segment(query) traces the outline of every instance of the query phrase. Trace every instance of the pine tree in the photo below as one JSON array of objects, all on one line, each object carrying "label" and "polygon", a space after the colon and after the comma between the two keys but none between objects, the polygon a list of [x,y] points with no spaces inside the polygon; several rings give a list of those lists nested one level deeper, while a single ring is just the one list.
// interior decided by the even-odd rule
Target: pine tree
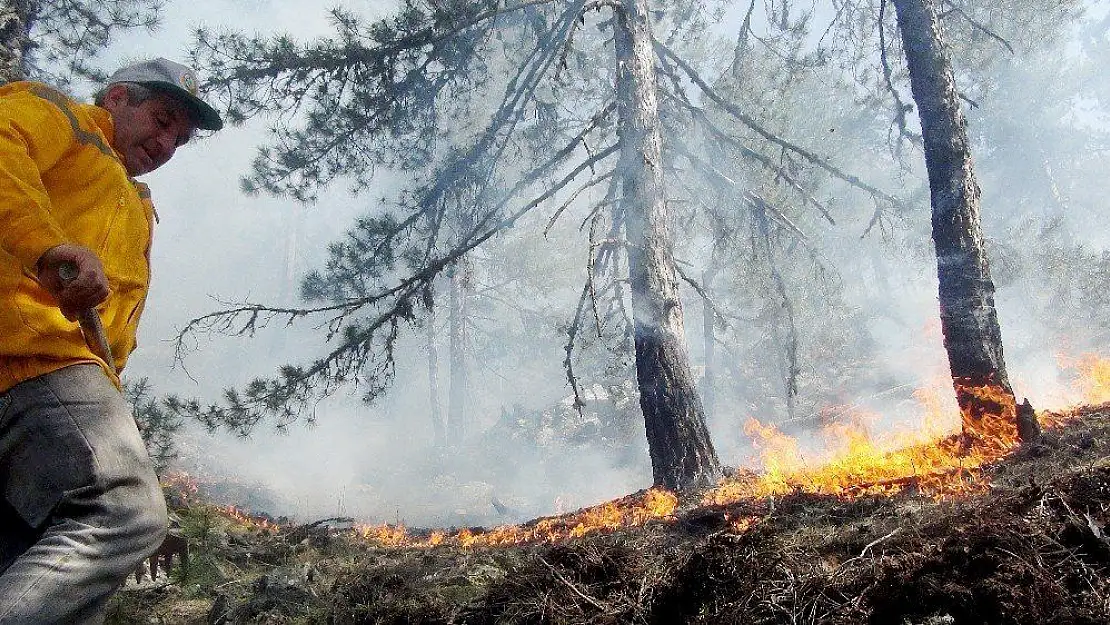
[{"label": "pine tree", "polygon": [[[547,230],[567,213],[583,209],[581,197],[593,188],[606,189],[603,200],[585,207],[589,236],[587,275],[569,333],[566,364],[571,390],[580,393],[571,358],[590,310],[621,310],[632,345],[656,483],[678,489],[710,483],[720,474],[686,349],[668,195],[674,186],[663,174],[682,149],[683,120],[706,117],[686,92],[693,87],[776,149],[861,189],[886,205],[898,201],[833,165],[820,155],[770,133],[751,117],[722,99],[674,48],[699,39],[711,17],[700,2],[687,2],[652,13],[644,2],[526,1],[517,4],[409,1],[395,17],[367,25],[351,14],[334,12],[338,35],[303,47],[284,37],[270,39],[201,32],[197,57],[212,76],[210,92],[227,97],[232,119],[279,113],[274,142],[261,150],[244,187],[311,201],[320,187],[342,179],[356,191],[369,191],[376,166],[407,171],[414,182],[391,207],[376,207],[334,246],[326,268],[305,280],[304,293],[318,308],[281,309],[251,304],[196,319],[185,332],[213,329],[250,331],[272,316],[329,315],[333,351],[308,367],[284,367],[281,376],[227,392],[223,406],[177,401],[175,407],[217,425],[248,430],[265,416],[287,425],[316,399],[350,380],[362,380],[368,399],[385,390],[393,373],[393,351],[403,324],[417,324],[436,298],[431,285],[436,276],[457,267],[468,254],[547,203],[556,203]],[[804,192],[794,175],[765,153],[750,148],[743,154]],[[631,311],[623,310],[622,251],[626,257]]]},{"label": "pine tree", "polygon": [[154,29],[160,18],[162,0],[104,0],[96,2],[85,0],[5,0],[0,5],[0,84],[16,80],[31,79],[44,81],[65,88],[74,77],[101,80],[107,77],[92,64],[99,53],[108,46],[117,31],[137,28]]},{"label": "pine tree", "polygon": [[949,55],[946,49],[935,10],[929,0],[893,0],[904,47],[913,96],[918,108],[932,200],[932,227],[937,259],[941,324],[953,382],[966,430],[982,429],[982,420],[987,414],[1017,420],[1016,401],[1005,366],[1001,334],[994,302],[994,285],[988,265],[979,214],[981,192],[975,176],[966,127]]},{"label": "pine tree", "polygon": [[131,409],[144,443],[158,473],[162,474],[177,456],[176,436],[184,426],[184,421],[163,406],[161,400],[152,394],[149,379],[144,377],[136,381],[128,380],[124,382],[123,393]]}]

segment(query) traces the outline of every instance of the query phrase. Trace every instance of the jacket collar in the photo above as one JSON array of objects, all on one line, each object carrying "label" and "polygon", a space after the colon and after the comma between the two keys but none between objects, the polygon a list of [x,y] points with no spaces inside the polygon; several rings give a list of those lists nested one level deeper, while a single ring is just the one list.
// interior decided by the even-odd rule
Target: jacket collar
[{"label": "jacket collar", "polygon": [[115,158],[122,164],[123,160],[122,154],[117,151],[112,144],[115,129],[114,124],[114,120],[110,112],[106,109],[99,106],[91,105],[88,110],[89,114],[97,128],[100,130],[108,146],[111,150]]}]

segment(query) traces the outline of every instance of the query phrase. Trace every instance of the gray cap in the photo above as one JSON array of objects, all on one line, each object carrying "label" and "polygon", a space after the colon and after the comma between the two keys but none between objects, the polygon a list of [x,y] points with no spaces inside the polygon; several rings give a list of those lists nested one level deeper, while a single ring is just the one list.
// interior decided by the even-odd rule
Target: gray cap
[{"label": "gray cap", "polygon": [[218,130],[222,128],[223,122],[218,112],[197,96],[198,82],[195,72],[184,65],[162,58],[137,63],[121,68],[109,78],[108,84],[126,82],[140,84],[173,97],[187,106],[193,115],[198,128],[209,130]]}]

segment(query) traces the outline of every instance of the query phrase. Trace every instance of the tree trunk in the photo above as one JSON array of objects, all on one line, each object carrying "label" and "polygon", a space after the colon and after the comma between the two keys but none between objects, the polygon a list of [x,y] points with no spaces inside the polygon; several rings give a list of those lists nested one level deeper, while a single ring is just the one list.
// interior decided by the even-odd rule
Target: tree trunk
[{"label": "tree trunk", "polygon": [[452,446],[458,446],[463,442],[469,427],[469,384],[466,358],[468,345],[467,334],[468,297],[469,285],[469,267],[467,258],[461,258],[449,272],[450,342],[450,355],[448,411],[447,418],[447,443]]},{"label": "tree trunk", "polygon": [[982,426],[983,416],[1001,417],[1016,424],[1016,402],[1005,367],[1000,329],[994,302],[994,289],[985,252],[980,220],[980,189],[975,177],[966,129],[966,120],[962,112],[949,55],[944,45],[936,13],[929,0],[893,0],[908,65],[912,93],[919,110],[931,196],[933,236],[938,264],[940,314],[945,345],[965,431],[974,431]]},{"label": "tree trunk", "polygon": [[31,19],[30,12],[30,0],[0,0],[0,85],[25,79],[26,67],[26,54],[30,46],[29,31]]},{"label": "tree trunk", "polygon": [[663,196],[661,149],[652,36],[647,0],[623,0],[614,19],[614,43],[617,66],[617,90],[621,151],[619,169],[622,180],[622,208],[627,238],[638,386],[653,469],[654,484],[673,490],[684,490],[713,484],[720,476],[720,466],[705,423],[703,409],[689,363],[670,235],[670,215]]},{"label": "tree trunk", "polygon": [[441,452],[446,450],[446,430],[440,403],[439,368],[439,355],[437,345],[435,306],[429,308],[427,320],[426,344],[429,385],[429,404],[430,416],[433,432],[433,448]]},{"label": "tree trunk", "polygon": [[[702,302],[702,316],[704,367],[701,390],[706,421],[710,421],[714,418],[715,402],[715,379],[716,375],[715,342],[716,313],[709,298],[704,298]],[[711,291],[712,283],[720,268],[714,256],[710,261],[712,265],[703,271],[701,285],[707,296]]]},{"label": "tree trunk", "polygon": [[752,208],[759,231],[775,291],[781,302],[779,309],[784,320],[785,337],[780,334],[777,322],[773,333],[776,342],[783,347],[781,361],[786,409],[786,423],[794,422],[797,415],[798,382],[800,375],[798,360],[799,339],[792,301],[783,276],[778,267],[774,254],[774,248],[771,238],[766,202],[760,198],[753,197]]}]

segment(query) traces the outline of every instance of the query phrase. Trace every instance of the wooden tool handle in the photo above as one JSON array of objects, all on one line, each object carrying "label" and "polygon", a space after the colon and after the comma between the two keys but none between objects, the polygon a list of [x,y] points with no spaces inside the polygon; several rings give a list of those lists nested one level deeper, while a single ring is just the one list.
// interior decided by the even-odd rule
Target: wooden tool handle
[{"label": "wooden tool handle", "polygon": [[[113,374],[118,374],[104,327],[101,318],[95,308],[88,308],[78,313],[78,320],[84,334],[86,342],[93,351],[106,362]],[[77,266],[70,262],[64,262],[58,265],[58,274],[63,283],[68,283],[77,278],[79,272]]]}]

